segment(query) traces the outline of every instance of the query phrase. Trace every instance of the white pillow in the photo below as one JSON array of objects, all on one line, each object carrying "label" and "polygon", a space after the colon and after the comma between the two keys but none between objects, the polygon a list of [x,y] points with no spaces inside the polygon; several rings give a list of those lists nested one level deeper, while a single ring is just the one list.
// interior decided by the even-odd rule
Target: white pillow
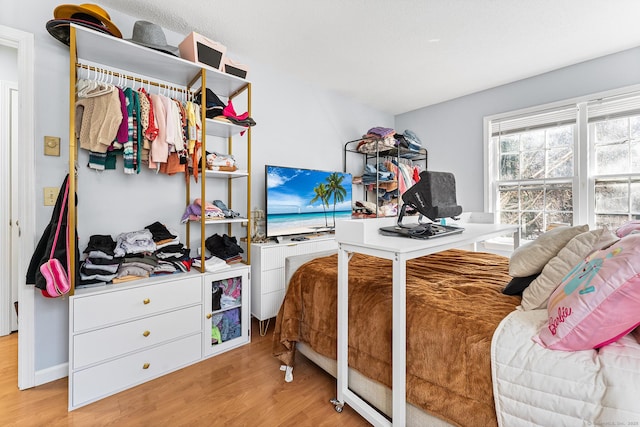
[{"label": "white pillow", "polygon": [[568,273],[590,253],[595,250],[605,248],[620,239],[613,233],[605,227],[605,228],[584,232],[574,237],[543,268],[541,274],[523,291],[521,305],[522,309],[527,310],[531,310],[541,308],[546,308],[550,296]]},{"label": "white pillow", "polygon": [[524,277],[533,275],[541,272],[546,264],[574,237],[589,230],[588,224],[577,226],[565,226],[557,227],[541,235],[534,241],[518,248],[512,253],[509,265],[509,274],[513,277]]}]

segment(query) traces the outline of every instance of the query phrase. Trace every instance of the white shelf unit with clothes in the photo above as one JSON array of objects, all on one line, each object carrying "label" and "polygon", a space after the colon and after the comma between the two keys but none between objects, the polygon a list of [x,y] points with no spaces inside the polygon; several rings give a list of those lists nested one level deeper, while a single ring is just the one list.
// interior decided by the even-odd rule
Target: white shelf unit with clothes
[{"label": "white shelf unit with clothes", "polygon": [[[217,273],[205,273],[193,268],[188,272],[75,290],[76,274],[70,274],[71,288],[69,302],[69,411],[249,342],[250,338],[250,281],[249,266],[240,263]],[[72,171],[78,167],[78,149],[75,132],[75,89],[79,70],[100,70],[108,77],[126,79],[151,90],[181,90],[190,95],[197,87],[209,88],[220,96],[230,99],[247,92],[249,107],[251,82],[232,75],[120,39],[71,24],[70,35],[70,111],[69,164]],[[200,164],[200,197],[205,200],[208,181],[240,180],[247,184],[239,187],[236,196],[246,201],[247,218],[226,220],[227,225],[249,222],[250,159],[251,130],[234,124],[205,119],[203,112],[202,123],[202,152],[206,150],[208,137],[227,139],[230,149],[233,137],[246,130],[246,169],[232,172],[207,172],[204,155]],[[211,304],[211,277],[221,280],[239,277],[238,319],[241,323],[237,328],[242,334],[216,346],[211,346],[211,324],[206,307]],[[86,192],[106,194],[107,188],[88,188],[87,181],[76,199],[76,192],[83,175],[70,173],[70,187],[68,224],[69,234],[69,253],[74,254],[79,244],[76,227],[84,221],[83,232],[103,234],[101,229],[87,230],[87,224],[98,229],[99,224],[92,224],[77,211],[76,203],[86,201]],[[190,202],[189,179],[186,184],[177,184],[183,190],[176,194],[167,194],[162,209],[176,222],[168,224],[169,228],[180,227],[190,243],[189,226],[179,225],[185,201]],[[133,203],[105,204],[104,211],[110,208],[120,215],[124,213],[140,217],[145,204]],[[198,232],[202,238],[198,245],[201,253],[205,253],[205,231],[210,225],[204,221],[197,223]],[[69,272],[75,272],[77,260],[71,255]],[[93,174],[104,184],[106,174]],[[140,175],[153,175],[144,171]]]},{"label": "white shelf unit with clothes", "polygon": [[[352,171],[354,178],[354,184],[362,188],[362,195],[363,201],[373,204],[371,207],[373,211],[371,216],[375,217],[390,216],[397,216],[397,210],[395,215],[386,215],[379,197],[383,188],[392,191],[399,190],[398,176],[394,176],[392,180],[384,180],[380,179],[378,171],[378,166],[388,160],[398,165],[402,163],[418,166],[423,170],[427,170],[428,164],[428,154],[426,149],[413,150],[405,148],[391,148],[385,147],[377,148],[372,151],[359,151],[359,145],[363,138],[361,138],[345,143],[343,155],[343,165],[344,172]],[[377,175],[374,181],[365,183],[356,180],[363,176],[368,167]],[[355,159],[355,162],[350,161],[350,158]]]}]

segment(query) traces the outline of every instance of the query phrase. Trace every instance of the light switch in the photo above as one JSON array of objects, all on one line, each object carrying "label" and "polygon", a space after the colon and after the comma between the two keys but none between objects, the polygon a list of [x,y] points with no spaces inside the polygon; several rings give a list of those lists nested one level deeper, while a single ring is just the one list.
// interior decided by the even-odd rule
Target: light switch
[{"label": "light switch", "polygon": [[48,156],[60,156],[60,138],[52,136],[44,136],[44,154]]},{"label": "light switch", "polygon": [[44,190],[44,205],[47,206],[54,206],[56,202],[58,195],[59,189],[56,187],[45,187]]}]

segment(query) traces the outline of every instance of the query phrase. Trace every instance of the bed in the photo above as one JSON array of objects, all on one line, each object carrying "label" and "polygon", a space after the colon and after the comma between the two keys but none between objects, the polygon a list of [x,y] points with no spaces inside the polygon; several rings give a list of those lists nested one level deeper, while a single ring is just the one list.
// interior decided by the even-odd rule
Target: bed
[{"label": "bed", "polygon": [[[486,253],[477,253],[460,250],[451,250],[407,262],[407,322],[408,326],[407,362],[407,402],[418,408],[432,408],[431,412],[454,424],[463,425],[469,421],[469,414],[474,414],[475,425],[496,425],[493,399],[486,390],[491,390],[491,372],[489,354],[492,334],[502,319],[520,303],[519,297],[502,295],[501,291],[508,279],[508,258]],[[311,260],[291,276],[286,298],[275,321],[274,352],[285,366],[293,366],[297,342],[303,342],[320,355],[332,359],[336,359],[336,304],[337,254]],[[389,388],[391,383],[390,357],[391,317],[391,262],[355,253],[350,263],[350,328],[349,333],[350,353],[349,365],[362,375]],[[458,266],[455,276],[449,273],[451,264]],[[451,405],[451,395],[456,397],[457,405]],[[453,371],[450,366],[460,367]]]},{"label": "bed", "polygon": [[[460,250],[450,250],[409,261],[407,267],[407,425],[509,426],[516,425],[583,425],[618,421],[626,424],[640,421],[640,406],[626,398],[625,390],[637,391],[640,378],[640,347],[633,339],[624,339],[606,351],[562,352],[544,349],[531,341],[531,337],[546,319],[546,310],[519,311],[520,297],[504,295],[501,291],[510,280],[508,258],[493,254]],[[349,385],[351,389],[387,415],[391,416],[391,345],[391,269],[388,261],[355,253],[350,263]],[[272,353],[286,366],[293,367],[297,350],[335,376],[337,254],[322,253],[288,258],[286,265],[288,289],[276,321]],[[530,387],[533,376],[538,388]]]}]

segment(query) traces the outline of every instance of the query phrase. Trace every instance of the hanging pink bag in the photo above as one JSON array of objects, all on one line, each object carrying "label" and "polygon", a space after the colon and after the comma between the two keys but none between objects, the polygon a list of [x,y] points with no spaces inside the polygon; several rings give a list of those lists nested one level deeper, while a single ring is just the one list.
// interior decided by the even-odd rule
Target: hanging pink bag
[{"label": "hanging pink bag", "polygon": [[[69,255],[67,250],[67,267],[63,266],[58,259],[54,257],[54,253],[58,239],[69,190],[69,181],[67,180],[65,191],[55,235],[49,259],[40,266],[40,271],[46,282],[46,289],[42,291],[43,296],[52,298],[61,296],[69,292],[70,288],[70,284],[67,271],[69,263]],[[68,234],[66,241],[68,249]]]}]

